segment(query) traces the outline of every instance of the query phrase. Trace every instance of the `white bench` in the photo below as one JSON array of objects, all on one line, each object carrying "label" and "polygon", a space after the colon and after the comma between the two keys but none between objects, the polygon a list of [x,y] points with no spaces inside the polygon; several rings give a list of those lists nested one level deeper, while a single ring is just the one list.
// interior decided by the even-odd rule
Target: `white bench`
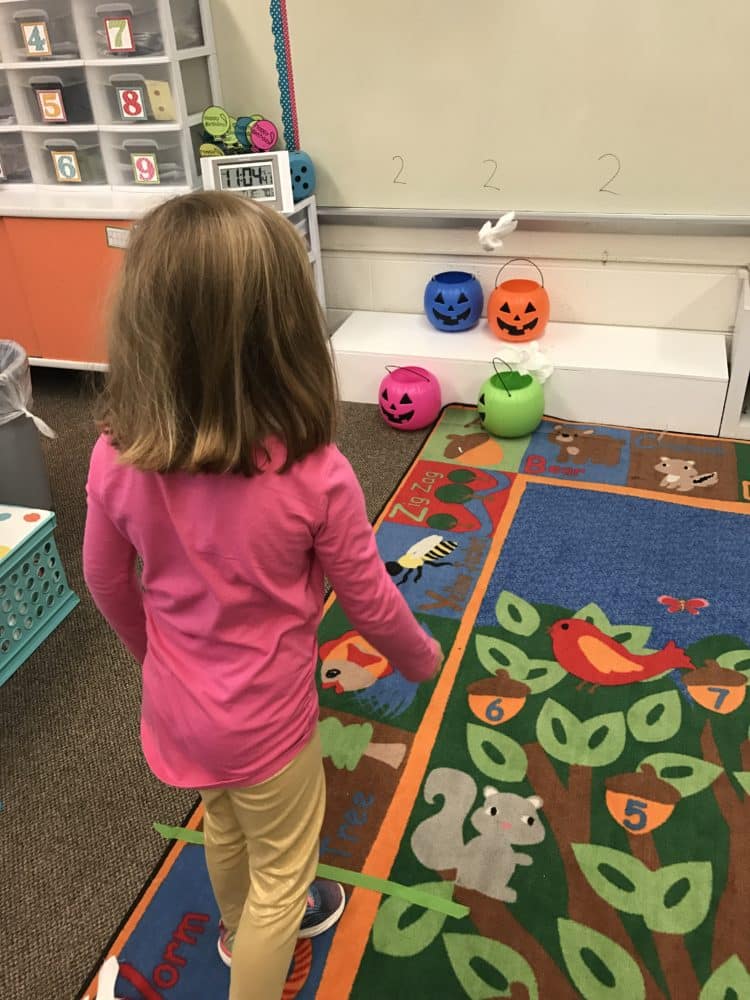
[{"label": "white bench", "polygon": [[[550,322],[539,344],[556,369],[545,387],[547,416],[564,420],[601,423],[711,435],[719,434],[728,385],[728,370],[725,338],[719,334],[652,328],[607,326]],[[420,365],[435,373],[441,382],[444,402],[475,403],[481,383],[492,373],[491,358],[506,344],[493,336],[484,319],[476,329],[458,334],[443,334],[433,329],[423,315],[362,311],[354,311],[331,337],[343,400],[377,403],[378,387],[386,365]]]}]

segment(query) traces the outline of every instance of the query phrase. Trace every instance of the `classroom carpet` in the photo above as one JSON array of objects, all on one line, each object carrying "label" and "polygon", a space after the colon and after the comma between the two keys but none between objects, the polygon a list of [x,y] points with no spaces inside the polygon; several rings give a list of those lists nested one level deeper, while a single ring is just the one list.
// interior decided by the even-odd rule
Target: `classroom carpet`
[{"label": "classroom carpet", "polygon": [[[345,916],[327,935],[298,943],[283,998],[442,998],[728,1000],[750,996],[750,812],[750,703],[746,697],[750,665],[750,506],[750,446],[714,439],[545,422],[531,438],[501,443],[484,432],[472,407],[448,407],[378,519],[378,550],[422,625],[442,643],[447,659],[439,678],[424,685],[411,684],[357,632],[332,597],[321,624],[318,672],[328,803],[321,843],[321,863],[352,873]],[[107,950],[118,996],[132,1000],[218,1000],[227,995],[228,973],[216,954],[217,917],[200,842],[200,806],[181,830],[163,831],[172,844]]]}]

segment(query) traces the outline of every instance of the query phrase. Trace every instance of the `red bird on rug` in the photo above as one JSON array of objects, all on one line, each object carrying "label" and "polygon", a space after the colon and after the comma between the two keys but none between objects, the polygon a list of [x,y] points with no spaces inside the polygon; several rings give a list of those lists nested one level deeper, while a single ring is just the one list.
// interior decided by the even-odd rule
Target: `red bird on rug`
[{"label": "red bird on rug", "polygon": [[671,640],[661,651],[645,655],[632,654],[621,644],[588,621],[576,619],[562,619],[549,628],[556,660],[568,672],[593,685],[624,685],[656,676],[671,670],[682,669],[695,669],[685,652]]}]

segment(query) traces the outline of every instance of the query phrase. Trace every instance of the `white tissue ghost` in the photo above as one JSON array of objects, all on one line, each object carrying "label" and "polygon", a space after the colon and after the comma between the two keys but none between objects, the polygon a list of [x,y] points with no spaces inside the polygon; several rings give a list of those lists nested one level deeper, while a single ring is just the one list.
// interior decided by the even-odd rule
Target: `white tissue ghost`
[{"label": "white tissue ghost", "polygon": [[518,223],[515,217],[515,212],[511,211],[500,217],[497,222],[493,225],[489,220],[485,222],[479,232],[479,242],[483,249],[488,252],[499,249],[503,244],[503,237],[508,235],[514,231],[517,227]]},{"label": "white tissue ghost", "polygon": [[[101,967],[98,977],[98,988],[95,1000],[118,1000],[115,994],[115,987],[119,971],[119,962],[115,956],[110,956]],[[87,994],[84,1000],[91,1000]]]},{"label": "white tissue ghost", "polygon": [[521,374],[529,374],[535,376],[540,383],[546,382],[553,373],[553,366],[536,341],[522,345],[504,345],[497,351],[497,358],[505,362]]}]

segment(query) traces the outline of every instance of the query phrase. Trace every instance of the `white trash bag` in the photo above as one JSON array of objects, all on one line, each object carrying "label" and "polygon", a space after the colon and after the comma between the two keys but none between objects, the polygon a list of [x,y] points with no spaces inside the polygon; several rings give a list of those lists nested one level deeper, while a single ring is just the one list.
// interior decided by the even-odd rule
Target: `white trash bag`
[{"label": "white trash bag", "polygon": [[22,416],[30,417],[41,434],[53,439],[57,435],[42,419],[31,412],[32,400],[32,390],[30,368],[27,355],[23,348],[14,341],[0,340],[0,427]]}]

